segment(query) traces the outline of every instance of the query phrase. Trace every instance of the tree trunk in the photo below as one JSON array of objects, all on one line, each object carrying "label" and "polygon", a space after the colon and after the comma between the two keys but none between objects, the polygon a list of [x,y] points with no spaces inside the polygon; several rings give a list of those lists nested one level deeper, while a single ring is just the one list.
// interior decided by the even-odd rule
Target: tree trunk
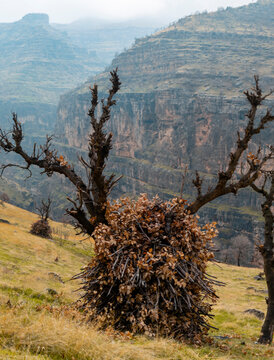
[{"label": "tree trunk", "polygon": [[[265,231],[264,235],[265,239],[264,244],[260,249],[261,254],[262,253],[264,261],[264,269],[268,291],[267,308],[267,312],[265,320],[261,330],[261,335],[258,342],[262,344],[269,344],[272,342],[274,326],[274,264],[273,241],[273,215],[271,210],[272,200],[270,195],[262,205],[263,214],[265,221]],[[272,191],[274,186],[272,181]]]},{"label": "tree trunk", "polygon": [[240,249],[238,255],[237,260],[237,264],[239,268],[240,266],[241,252],[241,251]]}]

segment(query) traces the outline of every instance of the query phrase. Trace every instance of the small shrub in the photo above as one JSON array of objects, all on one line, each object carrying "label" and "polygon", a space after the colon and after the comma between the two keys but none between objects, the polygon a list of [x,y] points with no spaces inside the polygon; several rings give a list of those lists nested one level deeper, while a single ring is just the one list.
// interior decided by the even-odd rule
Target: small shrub
[{"label": "small shrub", "polygon": [[51,238],[52,236],[52,232],[49,224],[47,220],[46,220],[41,219],[36,222],[32,224],[31,230],[30,232],[35,235],[46,238]]},{"label": "small shrub", "polygon": [[89,319],[98,321],[102,329],[112,326],[116,330],[152,336],[160,335],[178,339],[186,338],[199,342],[210,327],[204,318],[211,317],[210,312],[212,303],[217,297],[213,289],[215,281],[206,274],[206,262],[214,257],[209,249],[211,240],[216,235],[214,225],[207,225],[202,229],[198,226],[196,217],[188,213],[185,209],[185,201],[177,198],[167,202],[160,201],[157,197],[152,200],[148,200],[145,194],[136,201],[125,199],[108,206],[107,213],[108,225],[102,224],[97,227],[93,235],[95,242],[95,255],[91,262],[76,278],[82,278],[84,294],[82,298],[82,306],[89,315]]},{"label": "small shrub", "polygon": [[5,193],[1,193],[0,198],[0,200],[3,204],[3,202],[7,202],[7,204],[10,200],[9,196]]}]

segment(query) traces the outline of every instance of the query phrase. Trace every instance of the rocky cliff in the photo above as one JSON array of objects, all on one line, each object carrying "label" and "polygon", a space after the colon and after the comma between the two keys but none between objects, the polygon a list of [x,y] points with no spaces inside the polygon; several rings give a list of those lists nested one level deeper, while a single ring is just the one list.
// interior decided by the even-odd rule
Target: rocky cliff
[{"label": "rocky cliff", "polygon": [[[109,163],[109,169],[125,176],[113,196],[124,194],[136,195],[141,192],[147,192],[152,195],[157,193],[164,197],[170,197],[180,192],[183,167],[187,164],[189,169],[188,178],[184,191],[184,196],[190,198],[194,196],[190,178],[196,169],[202,172],[208,186],[214,181],[215,174],[223,165],[235,141],[236,131],[244,127],[247,107],[243,91],[252,85],[252,78],[255,73],[260,75],[262,87],[267,90],[273,85],[273,23],[274,5],[273,1],[257,1],[259,2],[238,8],[229,8],[213,13],[190,16],[180,20],[164,30],[136,41],[133,47],[116,57],[108,70],[118,67],[122,83],[122,89],[118,97],[109,128],[113,134],[114,144],[112,156]],[[89,125],[86,115],[90,98],[88,87],[90,83],[89,82],[62,97],[58,109],[57,132],[65,145],[80,149],[86,148]],[[245,229],[253,239],[254,228],[261,219],[259,215],[255,217],[252,209],[259,205],[259,201],[251,191],[244,191],[237,197],[230,197],[217,201],[203,211],[204,218],[210,220],[217,219],[224,225],[221,237],[228,238]],[[95,77],[103,96],[108,86],[108,71]],[[256,138],[256,144],[273,141],[273,126],[272,130],[266,131],[263,138]],[[257,145],[253,144],[250,149],[255,149]]]}]

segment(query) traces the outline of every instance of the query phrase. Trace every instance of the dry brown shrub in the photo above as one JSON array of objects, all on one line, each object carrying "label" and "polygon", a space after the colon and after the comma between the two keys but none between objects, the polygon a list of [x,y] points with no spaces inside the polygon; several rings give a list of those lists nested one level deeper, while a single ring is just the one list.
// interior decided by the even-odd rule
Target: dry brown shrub
[{"label": "dry brown shrub", "polygon": [[91,262],[76,278],[81,278],[83,291],[82,306],[89,314],[89,319],[98,321],[102,329],[112,326],[116,330],[152,336],[165,336],[177,339],[187,338],[198,342],[210,327],[206,321],[206,317],[211,317],[210,312],[212,304],[217,298],[212,285],[219,283],[214,279],[206,274],[206,266],[208,261],[214,257],[210,249],[211,240],[216,234],[214,223],[200,229],[195,216],[189,214],[185,209],[186,201],[178,198],[165,202],[156,197],[152,200],[148,199],[146,195],[142,195],[136,202],[126,198],[107,206],[107,215],[108,225],[100,224],[94,232],[95,248],[95,255]]},{"label": "dry brown shrub", "polygon": [[32,224],[30,232],[33,234],[41,237],[50,238],[52,237],[52,232],[49,224],[47,220],[39,219],[41,220],[39,220]]}]

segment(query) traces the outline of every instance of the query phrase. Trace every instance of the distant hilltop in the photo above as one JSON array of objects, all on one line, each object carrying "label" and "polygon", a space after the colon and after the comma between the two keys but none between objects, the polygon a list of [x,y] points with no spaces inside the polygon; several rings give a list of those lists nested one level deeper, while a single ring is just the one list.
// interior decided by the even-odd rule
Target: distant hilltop
[{"label": "distant hilltop", "polygon": [[48,25],[49,23],[49,17],[47,14],[41,13],[32,13],[25,15],[20,21],[20,22],[24,22],[29,24],[40,25]]}]

